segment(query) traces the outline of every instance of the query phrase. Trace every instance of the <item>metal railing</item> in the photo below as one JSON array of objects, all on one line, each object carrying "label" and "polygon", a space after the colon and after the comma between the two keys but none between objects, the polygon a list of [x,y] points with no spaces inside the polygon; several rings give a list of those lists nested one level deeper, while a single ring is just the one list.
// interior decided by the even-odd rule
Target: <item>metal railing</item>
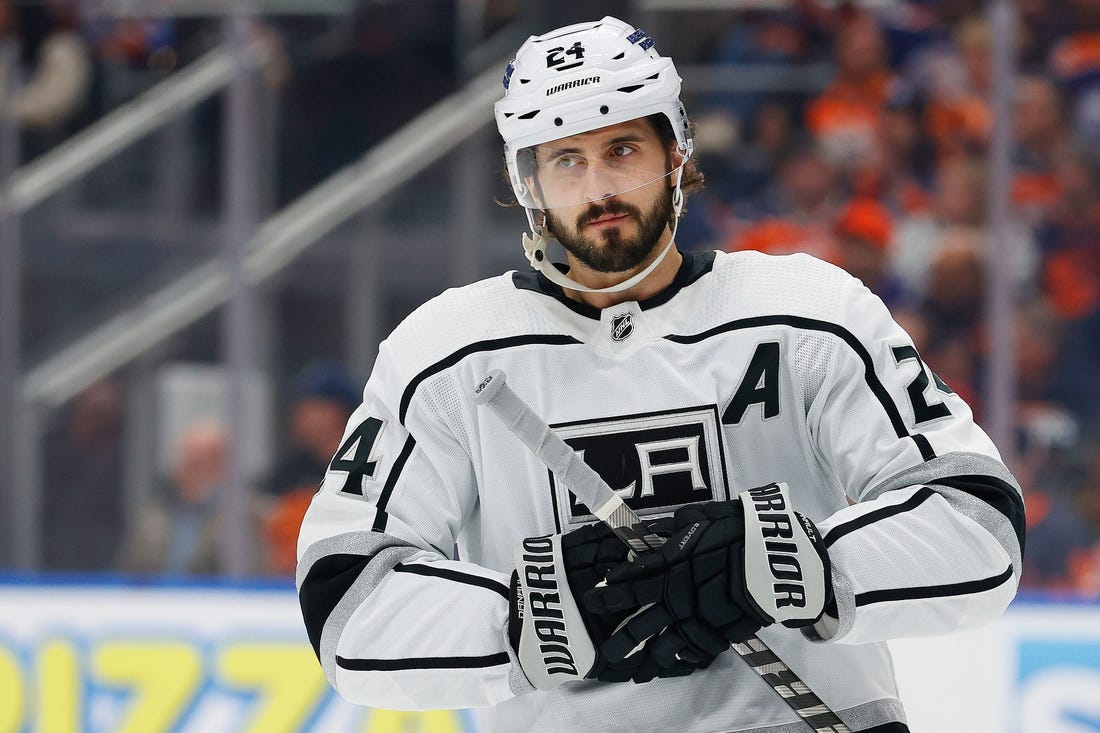
[{"label": "metal railing", "polygon": [[[496,66],[435,105],[354,162],[328,178],[262,223],[247,247],[245,270],[250,285],[259,284],[281,270],[311,245],[347,219],[393,191],[491,122],[492,103],[499,94],[499,70]],[[61,404],[89,385],[227,302],[231,288],[220,259],[213,259],[198,266],[107,321],[28,371],[22,381],[20,394],[28,402],[49,406]]]},{"label": "metal railing", "polygon": [[[227,245],[227,252],[240,252],[240,270],[228,266],[226,256],[215,257],[107,319],[76,340],[19,375],[5,376],[6,410],[2,474],[8,482],[9,512],[5,525],[13,567],[36,568],[40,556],[41,440],[45,416],[88,386],[145,353],[205,315],[226,304],[277,273],[342,222],[387,195],[491,122],[491,105],[498,93],[500,63],[441,101],[363,156],[262,222],[227,231],[228,237],[244,236],[244,241]],[[4,212],[5,251],[19,251],[19,216],[207,98],[230,88],[241,75],[253,72],[264,60],[262,47],[239,48],[228,44],[215,49],[6,179],[0,211]],[[18,339],[6,338],[5,352],[17,353]],[[234,187],[247,186],[247,173]],[[18,334],[17,323],[3,330]],[[19,318],[14,311],[6,319]]]},{"label": "metal railing", "polygon": [[[171,17],[220,16],[225,14],[230,4],[225,0],[120,0],[84,0],[81,12],[90,15],[125,18],[142,17]],[[272,15],[285,13],[296,15],[345,15],[354,9],[357,0],[250,0],[248,10],[257,15]]]},{"label": "metal railing", "polygon": [[[13,172],[4,182],[2,245],[5,252],[13,252],[16,263],[21,246],[20,225],[21,215],[139,140],[225,88],[239,75],[247,73],[262,61],[262,51],[254,45],[233,54],[225,47],[217,48],[168,79],[129,102],[33,162]],[[3,362],[16,368],[3,370],[3,405],[7,415],[0,464],[7,514],[4,534],[14,567],[32,568],[38,565],[41,493],[41,435],[45,414],[59,403],[28,395],[25,385],[34,372],[19,374],[19,315],[16,308],[0,313],[0,329],[5,333]],[[4,282],[5,298],[18,300],[18,282]],[[6,151],[6,160],[14,159],[16,150]]]},{"label": "metal railing", "polygon": [[[20,212],[26,211],[80,178],[107,160],[203,101],[224,90],[234,77],[235,63],[231,50],[219,46],[174,75],[108,114],[91,126],[15,172],[10,183],[11,209]],[[252,63],[260,63],[262,59],[258,47],[252,47]]]}]

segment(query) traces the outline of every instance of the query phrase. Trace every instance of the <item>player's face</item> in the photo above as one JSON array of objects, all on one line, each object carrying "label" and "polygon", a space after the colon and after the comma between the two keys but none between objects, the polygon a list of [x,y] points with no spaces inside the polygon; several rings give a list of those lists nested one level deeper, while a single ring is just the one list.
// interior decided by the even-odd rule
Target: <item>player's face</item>
[{"label": "player's face", "polygon": [[662,144],[655,128],[642,118],[538,146],[536,154],[537,172],[531,183],[534,193],[547,202],[561,205],[539,207],[545,212],[549,230],[575,258],[590,269],[600,272],[625,272],[641,266],[656,248],[672,216],[672,195],[669,176],[673,166],[671,149]]}]

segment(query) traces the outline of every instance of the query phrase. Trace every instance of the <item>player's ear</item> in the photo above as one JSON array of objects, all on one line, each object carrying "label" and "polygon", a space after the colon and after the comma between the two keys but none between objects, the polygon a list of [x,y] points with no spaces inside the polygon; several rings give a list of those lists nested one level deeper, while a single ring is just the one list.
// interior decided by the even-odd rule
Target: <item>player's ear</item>
[{"label": "player's ear", "polygon": [[673,172],[670,178],[670,187],[674,187],[682,182],[683,172],[683,165],[686,159],[686,155],[681,151],[675,142],[670,145],[669,157],[670,163],[669,170]]},{"label": "player's ear", "polygon": [[668,146],[668,149],[674,166],[678,166],[682,164],[685,158],[684,154],[676,141],[671,141]]}]

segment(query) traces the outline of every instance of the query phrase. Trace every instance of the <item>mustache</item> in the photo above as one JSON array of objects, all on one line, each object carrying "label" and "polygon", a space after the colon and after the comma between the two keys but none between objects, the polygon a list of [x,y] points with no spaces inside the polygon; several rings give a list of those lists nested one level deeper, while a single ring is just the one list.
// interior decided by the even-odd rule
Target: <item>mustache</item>
[{"label": "mustache", "polygon": [[626,215],[640,218],[641,214],[640,210],[633,206],[622,202],[610,201],[602,206],[592,205],[577,217],[577,228],[579,229],[603,216],[619,216]]}]

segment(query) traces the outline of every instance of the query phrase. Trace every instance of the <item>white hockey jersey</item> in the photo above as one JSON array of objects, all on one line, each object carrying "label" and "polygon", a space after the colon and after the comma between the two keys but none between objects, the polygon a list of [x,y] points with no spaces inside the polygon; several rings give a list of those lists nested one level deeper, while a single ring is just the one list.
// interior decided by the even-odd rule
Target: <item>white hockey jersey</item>
[{"label": "white hockey jersey", "polygon": [[673,284],[658,297],[598,310],[570,300],[540,274],[510,273],[443,293],[414,312],[383,342],[365,393],[300,531],[297,583],[307,631],[331,684],[349,701],[389,709],[478,708],[487,732],[644,731],[795,733],[806,728],[763,680],[733,653],[723,654],[704,672],[640,685],[582,681],[549,692],[532,690],[506,640],[508,582],[516,546],[524,537],[570,530],[594,519],[490,412],[472,403],[471,391],[492,368],[505,371],[509,384],[644,517],[666,514],[685,503],[727,499],[742,490],[776,481],[788,482],[795,507],[818,523],[829,549],[839,614],[805,633],[781,627],[764,628],[759,635],[855,731],[904,720],[885,639],[944,633],[981,624],[999,615],[1017,591],[1024,529],[1020,489],[965,403],[931,372],[881,302],[855,278],[810,256],[688,252]]}]

